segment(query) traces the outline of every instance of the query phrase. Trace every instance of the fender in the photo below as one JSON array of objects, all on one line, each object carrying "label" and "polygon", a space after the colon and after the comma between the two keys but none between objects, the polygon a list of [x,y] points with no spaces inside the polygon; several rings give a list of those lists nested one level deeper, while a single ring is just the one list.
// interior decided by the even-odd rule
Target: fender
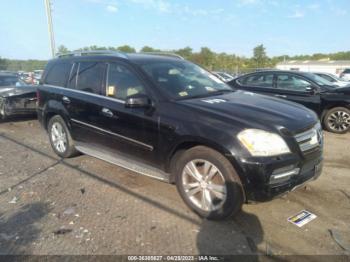
[{"label": "fender", "polygon": [[198,145],[206,146],[215,150],[219,152],[225,156],[230,162],[233,166],[240,178],[242,183],[245,186],[248,182],[247,177],[243,175],[243,171],[240,166],[235,156],[238,152],[231,151],[233,150],[235,151],[236,147],[229,149],[210,139],[208,140],[207,138],[190,136],[184,136],[177,139],[177,143],[173,145],[168,156],[167,156],[165,169],[171,173],[170,177],[170,181],[174,183],[174,175],[172,171],[172,163],[174,164],[173,159],[176,163],[176,157],[179,157],[175,154],[181,150],[185,150]]},{"label": "fender", "polygon": [[43,125],[47,131],[47,126],[50,118],[55,115],[59,115],[64,119],[66,123],[68,128],[71,129],[69,114],[66,108],[60,102],[53,100],[49,100],[43,107],[43,113],[44,111],[43,120]]}]

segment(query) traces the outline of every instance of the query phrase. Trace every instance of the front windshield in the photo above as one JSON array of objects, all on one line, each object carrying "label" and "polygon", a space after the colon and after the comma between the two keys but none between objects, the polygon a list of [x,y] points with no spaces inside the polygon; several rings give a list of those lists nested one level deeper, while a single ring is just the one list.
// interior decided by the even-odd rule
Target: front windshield
[{"label": "front windshield", "polygon": [[318,85],[323,86],[331,86],[336,87],[338,86],[333,83],[315,74],[309,73],[305,73],[308,77],[317,83]]},{"label": "front windshield", "polygon": [[141,65],[141,66],[151,79],[157,84],[159,88],[166,92],[172,99],[184,99],[198,97],[203,97],[213,95],[224,92],[232,91],[231,88],[218,78],[195,64],[185,61],[155,61],[157,62],[147,61],[148,62]]}]

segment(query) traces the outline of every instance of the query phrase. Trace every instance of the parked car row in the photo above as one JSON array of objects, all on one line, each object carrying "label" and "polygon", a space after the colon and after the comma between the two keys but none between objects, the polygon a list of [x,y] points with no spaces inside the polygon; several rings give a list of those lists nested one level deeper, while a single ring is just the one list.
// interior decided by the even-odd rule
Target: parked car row
[{"label": "parked car row", "polygon": [[41,78],[43,71],[44,70],[35,70],[32,72],[28,72],[20,71],[19,70],[18,75],[22,81],[23,81],[27,84],[35,85],[39,84],[39,82]]},{"label": "parked car row", "polygon": [[238,78],[228,83],[232,88],[272,96],[292,101],[303,105],[314,111],[317,114],[323,125],[328,131],[336,133],[345,133],[349,131],[350,127],[350,86],[341,88],[333,83],[315,74],[303,72],[295,71],[270,70],[268,71],[250,73]]}]

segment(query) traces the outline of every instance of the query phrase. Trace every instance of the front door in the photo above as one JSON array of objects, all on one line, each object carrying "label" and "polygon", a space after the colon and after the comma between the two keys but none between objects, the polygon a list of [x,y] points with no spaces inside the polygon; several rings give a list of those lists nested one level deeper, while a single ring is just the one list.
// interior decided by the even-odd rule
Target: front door
[{"label": "front door", "polygon": [[286,73],[276,73],[276,81],[275,96],[289,100],[303,105],[314,111],[318,114],[320,114],[320,108],[321,100],[320,95],[314,92],[316,87],[312,83],[300,76],[292,74]]},{"label": "front door", "polygon": [[158,149],[158,115],[155,107],[145,108],[127,108],[124,103],[129,96],[139,94],[146,94],[152,99],[146,85],[141,79],[136,71],[128,65],[121,62],[113,62],[108,64],[107,85],[105,92],[106,97],[102,108],[104,127],[110,131],[111,142],[117,146],[111,149],[133,157],[148,164],[158,165],[157,153]]}]

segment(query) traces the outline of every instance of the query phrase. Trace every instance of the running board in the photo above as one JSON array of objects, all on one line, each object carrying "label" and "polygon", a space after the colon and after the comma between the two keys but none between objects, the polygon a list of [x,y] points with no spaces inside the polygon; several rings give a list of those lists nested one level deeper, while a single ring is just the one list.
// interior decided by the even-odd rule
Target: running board
[{"label": "running board", "polygon": [[102,160],[110,163],[124,168],[143,175],[169,183],[170,174],[167,173],[161,170],[141,162],[136,161],[126,157],[120,154],[115,153],[105,152],[83,145],[76,145],[75,148],[82,153]]}]

